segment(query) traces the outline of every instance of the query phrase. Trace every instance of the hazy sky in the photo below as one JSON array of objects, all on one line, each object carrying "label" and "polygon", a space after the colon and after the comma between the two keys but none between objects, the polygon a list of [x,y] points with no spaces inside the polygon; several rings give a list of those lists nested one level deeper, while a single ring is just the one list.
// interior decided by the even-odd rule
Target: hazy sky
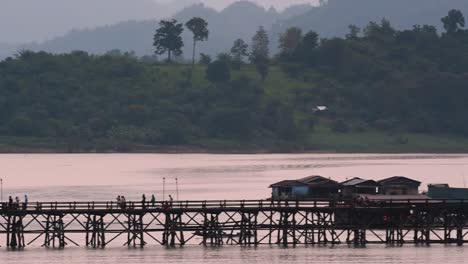
[{"label": "hazy sky", "polygon": [[[43,41],[65,33],[72,29],[92,28],[93,27],[111,24],[121,21],[168,17],[185,6],[198,2],[203,2],[207,5],[217,9],[221,9],[238,0],[0,0],[0,43],[22,43],[36,41]],[[251,0],[266,7],[273,6],[282,9],[292,4],[305,3],[313,3],[317,0]]]}]

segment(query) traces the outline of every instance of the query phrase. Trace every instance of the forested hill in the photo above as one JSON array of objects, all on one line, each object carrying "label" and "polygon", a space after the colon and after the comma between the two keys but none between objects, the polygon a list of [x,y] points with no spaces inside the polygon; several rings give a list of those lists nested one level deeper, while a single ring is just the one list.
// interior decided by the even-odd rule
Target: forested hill
[{"label": "forested hill", "polygon": [[305,30],[314,30],[324,37],[344,36],[348,31],[347,26],[352,24],[360,27],[364,27],[371,21],[378,21],[384,18],[392,22],[393,26],[398,29],[408,29],[417,24],[421,25],[425,24],[434,25],[441,31],[440,19],[449,9],[457,9],[462,11],[463,13],[468,14],[468,1],[464,0],[327,0],[323,6],[315,8],[309,11],[276,24],[273,29],[273,33],[279,33],[292,26],[303,28]]},{"label": "forested hill", "polygon": [[[192,65],[157,62],[139,59],[130,54],[115,52],[100,56],[79,52],[58,55],[25,51],[18,56],[0,62],[0,150],[14,152],[15,148],[34,147],[65,151],[137,151],[172,146],[187,146],[226,151],[239,150],[262,150],[377,151],[451,152],[468,150],[468,35],[463,14],[457,10],[452,10],[440,20],[444,30],[438,31],[433,25],[420,25],[408,30],[396,30],[387,19],[370,23],[362,29],[351,27],[346,37],[323,39],[315,32],[291,28],[281,35],[279,55],[273,57],[268,51],[268,35],[261,27],[253,38],[247,54],[243,51],[245,44],[240,42],[231,54],[221,54],[213,62],[205,58],[192,69]],[[161,25],[160,32],[166,32],[163,27],[177,22],[168,22]],[[249,56],[249,63],[241,58]]]}]

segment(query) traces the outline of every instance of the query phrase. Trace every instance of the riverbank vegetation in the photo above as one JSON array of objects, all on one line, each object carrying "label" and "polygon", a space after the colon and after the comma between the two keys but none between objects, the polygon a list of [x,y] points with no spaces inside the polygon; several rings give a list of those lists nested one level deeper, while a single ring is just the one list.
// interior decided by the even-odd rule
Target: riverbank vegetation
[{"label": "riverbank vegetation", "polygon": [[[221,152],[256,151],[435,152],[468,152],[468,30],[464,30],[465,22],[462,12],[453,10],[441,20],[446,31],[440,33],[431,25],[417,25],[412,29],[400,31],[394,29],[389,21],[371,22],[364,30],[351,25],[349,34],[344,38],[321,39],[316,33],[290,28],[280,36],[280,54],[272,55],[269,51],[271,37],[262,27],[251,41],[235,39],[232,50],[212,58],[202,53],[199,62],[185,61],[180,57],[180,37],[184,25],[174,21],[165,21],[158,27],[154,40],[159,55],[167,54],[168,62],[153,56],[138,58],[132,54],[115,51],[99,56],[79,51],[63,54],[24,51],[0,63],[0,151],[32,151],[36,149],[58,151],[155,151],[168,149],[209,150]],[[193,49],[209,40],[209,26],[196,18],[190,23],[194,38]]]}]

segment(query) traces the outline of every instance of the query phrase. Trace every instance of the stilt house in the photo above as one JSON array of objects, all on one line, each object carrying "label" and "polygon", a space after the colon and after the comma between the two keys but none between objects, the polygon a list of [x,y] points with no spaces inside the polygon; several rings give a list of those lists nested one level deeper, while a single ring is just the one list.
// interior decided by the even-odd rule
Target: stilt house
[{"label": "stilt house", "polygon": [[272,188],[272,199],[299,199],[328,198],[337,197],[341,193],[342,185],[335,181],[321,176],[311,176],[296,180],[287,180],[283,181],[270,185],[270,188]]}]

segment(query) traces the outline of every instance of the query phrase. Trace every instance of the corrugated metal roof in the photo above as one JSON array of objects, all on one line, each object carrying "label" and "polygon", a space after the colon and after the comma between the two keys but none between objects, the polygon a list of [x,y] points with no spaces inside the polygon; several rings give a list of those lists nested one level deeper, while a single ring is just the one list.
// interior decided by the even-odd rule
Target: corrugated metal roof
[{"label": "corrugated metal roof", "polygon": [[275,187],[287,187],[302,186],[306,186],[308,185],[304,183],[297,180],[286,180],[270,185],[270,188]]},{"label": "corrugated metal roof", "polygon": [[421,182],[415,180],[402,176],[394,176],[389,178],[388,178],[378,181],[378,182],[382,184],[386,184],[397,181],[403,181],[416,183],[420,184]]},{"label": "corrugated metal roof", "polygon": [[355,185],[362,183],[366,181],[368,180],[366,180],[358,177],[354,177],[356,178],[353,178],[349,180],[342,182],[341,184],[346,186]]},{"label": "corrugated metal roof", "polygon": [[351,186],[358,185],[366,183],[370,186],[380,186],[380,184],[373,180],[369,180],[360,178],[358,177],[356,177],[354,178],[341,183],[342,185],[347,186]]},{"label": "corrugated metal roof", "polygon": [[339,183],[335,181],[328,178],[326,178],[322,176],[314,175],[316,176],[310,176],[303,178],[299,179],[298,181],[305,183],[309,185],[313,185],[330,184],[337,184]]},{"label": "corrugated metal roof", "polygon": [[309,186],[313,187],[316,186],[327,187],[331,186],[340,185],[339,183],[333,180],[320,176],[310,176],[296,180],[287,180],[283,181],[270,185],[270,189],[272,187],[284,187],[303,186]]}]

